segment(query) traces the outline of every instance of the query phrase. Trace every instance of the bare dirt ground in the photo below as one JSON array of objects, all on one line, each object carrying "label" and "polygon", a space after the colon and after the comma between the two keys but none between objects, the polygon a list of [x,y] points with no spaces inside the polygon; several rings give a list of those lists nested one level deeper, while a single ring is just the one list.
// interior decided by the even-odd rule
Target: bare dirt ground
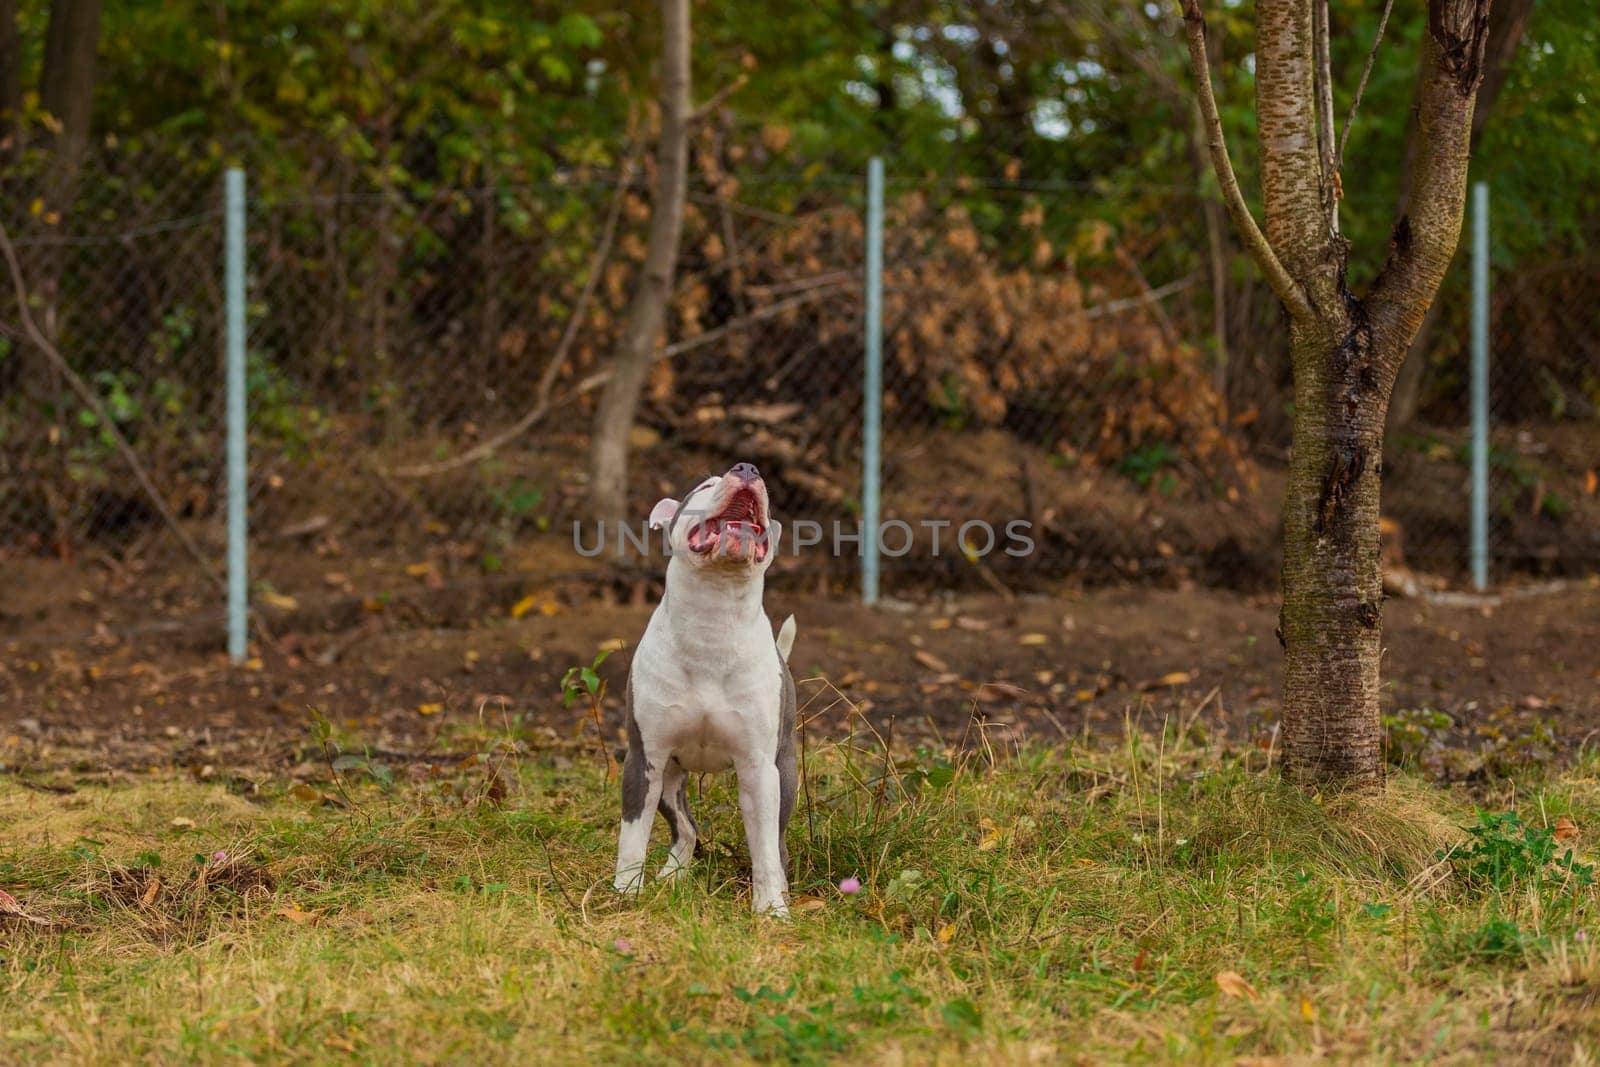
[{"label": "bare dirt ground", "polygon": [[[273,615],[249,665],[232,668],[220,653],[216,625],[121,635],[104,626],[92,641],[61,641],[64,623],[12,603],[0,629],[0,766],[46,788],[70,788],[72,778],[178,765],[202,776],[315,775],[322,757],[310,729],[313,711],[394,762],[454,758],[471,751],[468,727],[530,731],[575,747],[594,745],[593,726],[561,701],[560,680],[570,666],[589,663],[603,646],[618,649],[600,671],[618,694],[631,648],[643,630],[654,595],[649,584],[570,583],[538,586],[509,581],[393,598],[345,598],[334,607]],[[774,622],[793,612],[801,629],[793,660],[809,731],[828,737],[871,726],[904,744],[1001,742],[1018,737],[1120,731],[1129,717],[1146,730],[1175,722],[1271,749],[1281,674],[1274,597],[1191,589],[1116,588],[1005,598],[991,594],[938,597],[868,610],[846,597],[825,596],[780,580],[766,598]],[[1487,757],[1559,758],[1600,733],[1600,583],[1591,581],[1503,596],[1497,603],[1450,605],[1395,599],[1386,605],[1385,708],[1410,724],[1413,709],[1433,709],[1428,743],[1466,754],[1438,771],[1463,778],[1482,773]],[[608,735],[620,726],[620,698],[603,701]],[[148,610],[168,617],[181,599]]]}]

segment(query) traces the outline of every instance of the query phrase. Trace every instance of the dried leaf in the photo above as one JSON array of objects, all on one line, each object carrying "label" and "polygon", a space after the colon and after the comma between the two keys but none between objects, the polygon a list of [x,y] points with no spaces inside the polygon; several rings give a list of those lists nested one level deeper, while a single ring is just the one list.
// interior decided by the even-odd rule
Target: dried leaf
[{"label": "dried leaf", "polygon": [[1223,971],[1216,974],[1215,981],[1219,990],[1227,996],[1255,1001],[1259,998],[1259,994],[1255,987],[1235,971]]},{"label": "dried leaf", "polygon": [[425,716],[436,714],[442,711],[443,707],[442,703],[431,702],[419,704],[417,710],[420,715]]},{"label": "dried leaf", "polygon": [[1559,843],[1564,843],[1580,836],[1581,831],[1573,820],[1564,816],[1557,819],[1554,825],[1553,832],[1554,840]]},{"label": "dried leaf", "polygon": [[920,664],[928,669],[942,674],[949,673],[950,669],[947,663],[932,653],[925,650],[919,650],[913,653],[913,658]]},{"label": "dried leaf", "polygon": [[528,614],[537,606],[539,599],[537,595],[531,594],[522,598],[514,604],[510,610],[511,618],[520,620]]},{"label": "dried leaf", "polygon": [[1318,1013],[1316,1008],[1308,998],[1302,995],[1299,1002],[1301,1015],[1304,1020],[1309,1023],[1314,1023],[1317,1021]]},{"label": "dried leaf", "polygon": [[1175,671],[1163,675],[1157,679],[1140,683],[1138,689],[1142,691],[1185,685],[1192,681],[1192,676],[1189,672]]},{"label": "dried leaf", "polygon": [[1049,639],[1047,635],[1035,632],[1022,635],[1019,639],[1019,644],[1023,646],[1043,646],[1049,644]]},{"label": "dried leaf", "polygon": [[957,930],[953,923],[944,923],[940,927],[937,933],[937,939],[940,944],[949,944],[953,939]]}]

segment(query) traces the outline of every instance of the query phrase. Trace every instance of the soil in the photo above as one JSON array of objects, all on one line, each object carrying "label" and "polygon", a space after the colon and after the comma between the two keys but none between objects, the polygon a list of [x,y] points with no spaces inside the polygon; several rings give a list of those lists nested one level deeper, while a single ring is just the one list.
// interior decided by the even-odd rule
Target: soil
[{"label": "soil", "polygon": [[[114,575],[100,575],[98,598],[13,597],[0,624],[0,767],[51,788],[70,788],[73,777],[177,765],[200,775],[316,777],[321,756],[311,731],[313,709],[362,745],[391,759],[438,759],[509,723],[581,747],[594,741],[580,708],[562,706],[561,676],[608,644],[619,649],[600,669],[615,694],[659,588],[652,579],[533,582],[516,566],[504,582],[441,583],[436,566],[405,575],[414,591],[280,604],[247,666],[231,667],[219,652],[216,622],[200,614],[184,629],[169,618],[204,589],[172,590],[149,629],[128,636],[102,623],[91,642],[63,642],[55,636],[99,618],[128,622],[135,607],[116,597]],[[1005,744],[1018,738],[1120,732],[1129,719],[1146,730],[1172,724],[1272,750],[1281,672],[1275,597],[1191,588],[1061,588],[1048,595],[947,595],[865,609],[845,595],[818,595],[815,580],[777,577],[766,601],[774,622],[792,611],[800,623],[793,661],[809,737],[829,739],[871,727],[903,744]],[[1427,744],[1475,754],[1440,773],[1481,774],[1494,757],[1561,756],[1600,733],[1600,581],[1521,589],[1480,604],[1391,599],[1386,608],[1385,707],[1402,726],[1421,720],[1414,709],[1437,709]],[[31,587],[68,588],[86,565],[33,563]],[[387,565],[323,573],[326,586],[353,590]],[[603,699],[609,744],[621,725],[619,699]],[[44,565],[61,568],[54,581],[39,581]]]}]

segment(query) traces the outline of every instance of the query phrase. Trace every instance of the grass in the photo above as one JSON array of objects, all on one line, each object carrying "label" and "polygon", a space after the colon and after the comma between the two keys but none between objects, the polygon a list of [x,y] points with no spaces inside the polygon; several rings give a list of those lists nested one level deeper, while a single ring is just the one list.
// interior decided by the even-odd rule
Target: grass
[{"label": "grass", "polygon": [[[719,1062],[1224,1062],[1247,1056],[1381,1061],[1592,1060],[1600,1050],[1597,892],[1564,825],[1600,826],[1600,761],[1586,756],[1565,772],[1496,795],[1486,821],[1473,797],[1398,778],[1383,796],[1307,798],[1260,773],[1261,757],[1132,733],[1121,743],[955,754],[811,744],[800,807],[790,831],[796,913],[787,925],[749,916],[747,870],[731,781],[706,778],[695,808],[710,842],[688,877],[628,901],[609,892],[616,794],[592,752],[512,733],[474,738],[483,755],[435,773],[380,766],[349,755],[326,788],[274,786],[246,798],[215,784],[159,777],[56,796],[0,780],[0,884],[51,926],[0,917],[0,1061]],[[838,891],[845,876],[861,879],[859,895]]]}]

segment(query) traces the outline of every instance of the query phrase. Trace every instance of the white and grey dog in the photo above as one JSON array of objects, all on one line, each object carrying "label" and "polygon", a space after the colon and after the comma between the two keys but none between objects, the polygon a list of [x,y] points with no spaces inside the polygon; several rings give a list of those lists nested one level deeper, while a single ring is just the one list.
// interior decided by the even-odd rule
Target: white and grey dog
[{"label": "white and grey dog", "polygon": [[669,554],[664,597],[652,615],[632,661],[626,692],[627,753],[622,775],[622,817],[614,887],[621,892],[639,891],[654,815],[658,809],[671,829],[673,844],[659,876],[667,880],[682,871],[693,857],[698,831],[687,804],[687,774],[733,768],[737,775],[740,805],[752,862],[752,907],[756,913],[787,915],[787,850],[784,837],[796,796],[795,687],[787,664],[796,629],[791,615],[774,638],[762,605],[764,575],[776,557],[781,527],[770,519],[767,489],[756,467],[740,462],[722,475],[705,478],[680,500],[663,499],[652,508],[649,527],[665,530]]}]

